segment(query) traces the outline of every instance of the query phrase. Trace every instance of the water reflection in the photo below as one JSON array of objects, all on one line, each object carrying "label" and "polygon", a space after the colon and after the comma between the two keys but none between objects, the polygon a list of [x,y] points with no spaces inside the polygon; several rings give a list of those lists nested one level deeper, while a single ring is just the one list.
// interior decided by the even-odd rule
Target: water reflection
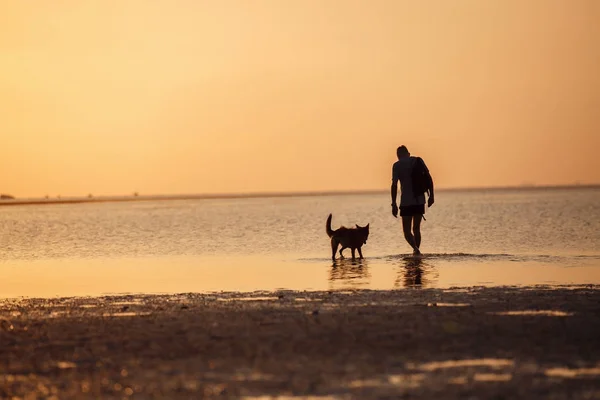
[{"label": "water reflection", "polygon": [[439,277],[433,264],[425,263],[421,257],[407,257],[402,260],[399,266],[394,287],[419,288],[432,287]]},{"label": "water reflection", "polygon": [[370,275],[366,260],[356,260],[354,261],[344,259],[340,260],[337,260],[331,265],[329,273],[330,288],[333,289],[347,287],[357,288],[366,287],[370,284],[371,273]]}]

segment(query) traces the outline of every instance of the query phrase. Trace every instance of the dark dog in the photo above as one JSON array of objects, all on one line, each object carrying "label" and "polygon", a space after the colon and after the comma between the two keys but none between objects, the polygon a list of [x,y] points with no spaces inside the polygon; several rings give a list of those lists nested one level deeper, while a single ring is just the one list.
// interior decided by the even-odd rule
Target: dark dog
[{"label": "dark dog", "polygon": [[364,228],[356,224],[356,228],[351,228],[341,227],[334,231],[331,227],[332,214],[329,214],[326,224],[326,232],[331,239],[332,255],[332,260],[335,260],[335,255],[338,247],[341,243],[341,248],[339,252],[341,258],[344,258],[342,253],[344,249],[351,248],[353,261],[355,258],[355,250],[358,249],[359,256],[362,260],[363,257],[361,249],[362,245],[366,244],[369,233],[369,223]]}]

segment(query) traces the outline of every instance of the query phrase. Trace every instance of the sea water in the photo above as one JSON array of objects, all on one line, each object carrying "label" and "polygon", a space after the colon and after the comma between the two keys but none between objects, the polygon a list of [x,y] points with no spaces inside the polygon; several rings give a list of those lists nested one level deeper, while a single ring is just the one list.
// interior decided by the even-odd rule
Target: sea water
[{"label": "sea water", "polygon": [[[113,293],[153,293],[276,290],[396,289],[466,286],[600,284],[600,188],[534,189],[438,191],[434,206],[427,210],[422,226],[422,259],[410,257],[411,249],[404,240],[400,220],[392,217],[389,193],[315,196],[141,201],[43,205],[0,206],[0,297],[97,295]],[[351,261],[349,248],[345,252],[347,259],[332,262],[329,240],[325,232],[325,222],[329,213],[333,214],[333,227],[370,224],[370,236],[363,248],[364,260]]]}]

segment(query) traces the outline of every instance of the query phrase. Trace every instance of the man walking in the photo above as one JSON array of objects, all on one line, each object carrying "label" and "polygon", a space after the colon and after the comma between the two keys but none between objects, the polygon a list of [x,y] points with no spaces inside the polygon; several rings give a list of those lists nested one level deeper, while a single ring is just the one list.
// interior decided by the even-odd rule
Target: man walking
[{"label": "man walking", "polygon": [[405,239],[412,248],[414,255],[420,255],[421,234],[420,229],[421,221],[425,212],[425,193],[428,193],[428,207],[431,207],[434,202],[434,194],[433,181],[425,164],[421,158],[411,156],[406,146],[402,145],[397,150],[398,161],[393,164],[392,175],[391,195],[392,199],[392,213],[394,217],[398,217],[397,192],[397,185],[399,181],[401,188],[400,211],[404,235]]}]

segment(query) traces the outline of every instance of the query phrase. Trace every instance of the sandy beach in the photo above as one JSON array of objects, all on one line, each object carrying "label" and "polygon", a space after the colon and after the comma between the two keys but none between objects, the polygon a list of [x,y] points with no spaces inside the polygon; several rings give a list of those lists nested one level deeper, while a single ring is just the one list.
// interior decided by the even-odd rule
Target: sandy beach
[{"label": "sandy beach", "polygon": [[600,397],[600,286],[560,287],[517,287],[377,291],[275,292],[144,295],[42,299],[9,299],[0,301],[0,398],[250,398],[342,398],[373,399],[396,398],[488,398],[591,399]]}]

